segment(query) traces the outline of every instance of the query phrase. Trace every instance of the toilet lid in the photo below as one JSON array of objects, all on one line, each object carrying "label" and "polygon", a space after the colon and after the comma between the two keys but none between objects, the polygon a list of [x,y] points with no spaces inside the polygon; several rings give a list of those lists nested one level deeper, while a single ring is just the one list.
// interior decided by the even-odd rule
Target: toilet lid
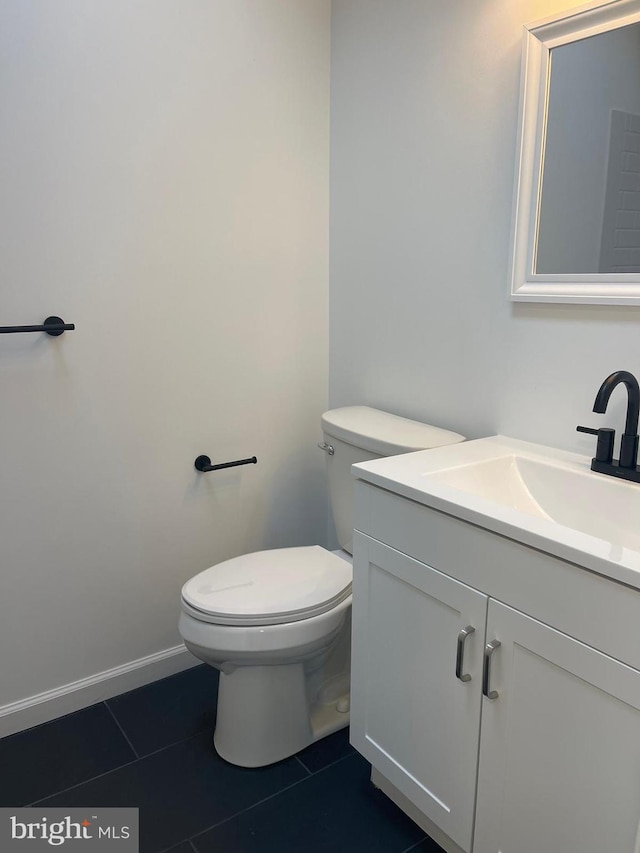
[{"label": "toilet lid", "polygon": [[186,583],[182,590],[183,601],[198,613],[192,614],[204,621],[228,625],[268,625],[300,620],[327,612],[351,594],[352,566],[348,561],[318,546],[308,546],[255,552],[225,561],[201,572]]}]

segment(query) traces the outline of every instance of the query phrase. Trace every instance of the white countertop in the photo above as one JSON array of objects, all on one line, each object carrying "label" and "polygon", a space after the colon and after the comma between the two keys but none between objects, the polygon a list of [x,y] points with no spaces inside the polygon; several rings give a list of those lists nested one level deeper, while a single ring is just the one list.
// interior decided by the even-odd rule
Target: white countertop
[{"label": "white countertop", "polygon": [[498,435],[439,448],[415,452],[354,465],[352,471],[355,477],[399,495],[545,552],[622,583],[640,589],[640,484],[590,471],[590,457]]}]

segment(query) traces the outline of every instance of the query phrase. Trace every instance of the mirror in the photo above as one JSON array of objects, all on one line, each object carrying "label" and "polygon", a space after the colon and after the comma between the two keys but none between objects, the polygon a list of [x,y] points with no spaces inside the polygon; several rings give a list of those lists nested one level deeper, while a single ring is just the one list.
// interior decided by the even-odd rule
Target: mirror
[{"label": "mirror", "polygon": [[640,0],[616,0],[606,3],[598,2],[525,27],[524,33],[518,169],[514,201],[511,298],[515,300],[640,304]]}]

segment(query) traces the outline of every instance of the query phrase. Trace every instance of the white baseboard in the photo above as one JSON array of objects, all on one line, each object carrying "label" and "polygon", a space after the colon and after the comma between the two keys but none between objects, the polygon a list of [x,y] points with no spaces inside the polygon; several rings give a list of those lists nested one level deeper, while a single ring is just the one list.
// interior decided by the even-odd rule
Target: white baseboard
[{"label": "white baseboard", "polygon": [[0,707],[0,738],[68,714],[122,693],[190,668],[201,663],[182,644],[60,687]]}]

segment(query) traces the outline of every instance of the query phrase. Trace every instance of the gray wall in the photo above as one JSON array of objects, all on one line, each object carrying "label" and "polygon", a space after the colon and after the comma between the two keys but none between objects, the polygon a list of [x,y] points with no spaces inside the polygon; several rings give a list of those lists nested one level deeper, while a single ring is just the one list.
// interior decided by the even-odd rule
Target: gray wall
[{"label": "gray wall", "polygon": [[[329,0],[134,0],[0,0],[1,195],[0,220],[1,325],[35,323],[56,312],[78,328],[58,339],[15,335],[0,337],[2,467],[0,473],[0,647],[2,651],[0,715],[16,703],[177,646],[180,586],[192,575],[220,560],[254,549],[325,541],[326,509],[323,457],[315,447],[327,398],[329,58],[330,10]],[[221,462],[257,454],[258,465],[201,476],[192,467],[201,452]]]},{"label": "gray wall", "polygon": [[[251,549],[324,541],[326,513],[322,454],[316,450],[319,414],[327,405],[329,50],[329,0],[95,0],[0,0],[0,95],[2,99],[0,253],[3,291],[1,323],[31,323],[56,312],[79,327],[59,340],[7,335],[0,340],[2,467],[0,487],[0,644],[3,649],[0,714],[5,708],[177,646],[178,592],[183,581],[211,563]],[[522,23],[561,9],[560,3],[511,0],[334,0],[332,35],[331,404],[367,403],[479,436],[495,431],[590,452],[593,440],[573,432],[577,422],[600,422],[589,411],[600,380],[614,368],[640,369],[637,309],[512,304],[506,295]],[[222,460],[257,453],[259,466],[205,476],[194,474],[192,460],[202,451]],[[611,425],[621,425],[623,391],[612,399]]]},{"label": "gray wall", "polygon": [[592,454],[592,438],[575,433],[576,423],[622,425],[624,390],[616,391],[605,419],[590,412],[601,379],[616,368],[640,372],[640,309],[590,306],[518,304],[508,301],[508,260],[523,24],[567,8],[565,3],[516,0],[393,0],[334,0],[332,30],[331,300],[330,365],[330,401],[333,406],[353,402],[371,404],[478,437],[498,432]]}]

